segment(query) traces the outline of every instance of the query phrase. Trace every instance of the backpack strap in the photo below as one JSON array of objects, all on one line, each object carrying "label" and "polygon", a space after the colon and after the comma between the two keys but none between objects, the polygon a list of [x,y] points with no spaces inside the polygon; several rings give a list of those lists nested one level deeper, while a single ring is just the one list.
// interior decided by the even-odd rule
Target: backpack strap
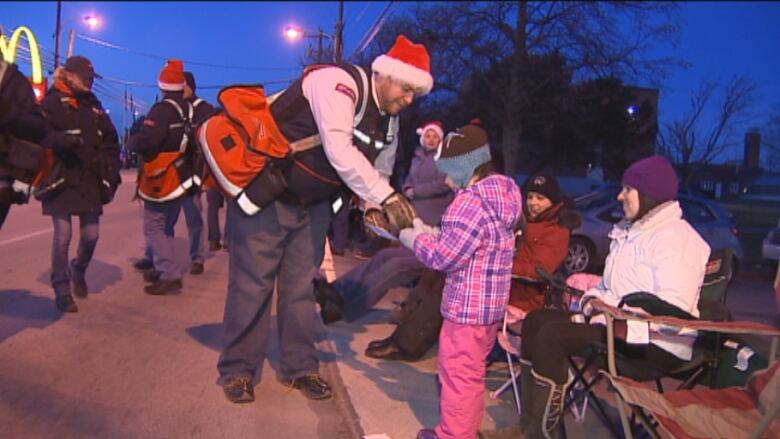
[{"label": "backpack strap", "polygon": [[178,113],[182,121],[180,122],[169,124],[169,129],[184,127],[184,131],[180,143],[179,152],[185,152],[189,141],[189,133],[191,126],[194,115],[194,106],[189,102],[187,102],[187,112],[186,114],[177,101],[167,98],[161,102],[166,102],[172,106]]},{"label": "backpack strap", "polygon": [[[344,70],[353,77],[358,87],[358,93],[360,105],[356,110],[355,117],[353,123],[353,130],[358,126],[364,117],[367,106],[369,93],[370,94],[368,78],[366,72],[360,67],[345,63],[333,65],[322,65],[322,67],[335,66]],[[322,140],[320,134],[316,134],[290,143],[290,148],[293,154],[299,153],[313,148],[322,145]],[[285,91],[283,90],[269,97],[269,104]],[[316,67],[306,72],[313,71],[320,67]]]}]

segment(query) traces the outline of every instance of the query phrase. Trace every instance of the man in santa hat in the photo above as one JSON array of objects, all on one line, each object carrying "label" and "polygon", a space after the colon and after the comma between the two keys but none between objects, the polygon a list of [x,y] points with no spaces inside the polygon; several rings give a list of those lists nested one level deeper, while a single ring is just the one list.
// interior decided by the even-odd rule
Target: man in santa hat
[{"label": "man in santa hat", "polygon": [[135,263],[134,267],[144,272],[144,280],[150,284],[145,287],[145,292],[152,295],[165,295],[182,289],[182,274],[174,259],[174,227],[178,219],[183,197],[197,188],[198,182],[189,158],[188,148],[192,147],[191,137],[195,135],[192,131],[194,108],[184,95],[186,83],[183,62],[179,60],[168,60],[160,74],[158,84],[164,97],[151,108],[143,123],[141,130],[128,138],[128,149],[135,152],[143,158],[143,169],[139,176],[137,194],[144,202],[143,232],[147,248],[145,257]]},{"label": "man in santa hat", "polygon": [[315,345],[315,305],[312,282],[323,259],[325,239],[333,212],[345,204],[339,196],[348,188],[367,203],[365,222],[379,228],[396,231],[409,226],[416,214],[408,199],[389,185],[389,177],[393,167],[398,138],[398,114],[412,103],[416,96],[427,94],[433,87],[429,55],[425,47],[399,35],[391,51],[376,58],[369,70],[348,64],[312,66],[285,91],[273,99],[270,110],[279,130],[292,145],[308,144],[310,148],[292,155],[293,163],[283,172],[288,187],[280,197],[264,206],[254,215],[247,215],[245,206],[234,200],[228,203],[228,221],[231,237],[229,282],[224,315],[224,347],[218,362],[219,380],[228,399],[236,404],[254,401],[254,387],[259,380],[268,344],[271,302],[275,284],[278,289],[278,327],[280,351],[278,379],[312,399],[331,399],[331,388],[319,374],[319,362]]}]

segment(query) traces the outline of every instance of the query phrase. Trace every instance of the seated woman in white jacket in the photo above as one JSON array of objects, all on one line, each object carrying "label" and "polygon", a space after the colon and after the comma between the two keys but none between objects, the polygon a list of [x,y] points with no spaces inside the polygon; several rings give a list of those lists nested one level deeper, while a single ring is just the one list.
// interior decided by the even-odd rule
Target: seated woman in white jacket
[{"label": "seated woman in white jacket", "polygon": [[[597,298],[615,307],[625,295],[638,292],[647,292],[691,315],[698,316],[697,302],[710,252],[709,246],[682,216],[682,211],[677,200],[678,184],[676,173],[667,159],[660,155],[637,161],[625,171],[622,182],[623,186],[617,197],[623,204],[625,219],[614,226],[610,233],[611,243],[602,279],[596,287],[587,291],[582,300],[582,310],[587,316],[590,311],[589,299]],[[520,429],[526,437],[551,437],[560,426],[565,391],[570,379],[568,357],[582,352],[594,343],[607,340],[603,316],[592,316],[590,324],[580,323],[582,318],[566,311],[543,309],[529,313],[522,327],[522,358],[531,365],[522,365],[523,405]],[[651,333],[646,323],[627,327],[623,323],[616,331],[623,340],[616,345],[623,355],[649,363],[663,370],[673,369],[691,358],[695,333]],[[511,437],[524,437],[516,434]]]}]

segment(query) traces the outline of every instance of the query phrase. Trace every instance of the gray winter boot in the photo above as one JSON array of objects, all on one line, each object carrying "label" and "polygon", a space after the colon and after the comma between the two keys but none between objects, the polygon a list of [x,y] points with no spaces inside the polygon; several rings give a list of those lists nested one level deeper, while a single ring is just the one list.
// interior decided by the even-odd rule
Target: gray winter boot
[{"label": "gray winter boot", "polygon": [[573,380],[570,374],[566,383],[562,384],[558,384],[548,378],[542,376],[533,371],[530,372],[534,379],[533,391],[531,397],[530,424],[526,429],[526,437],[530,439],[550,439],[557,438],[562,436],[562,428],[566,389]]}]

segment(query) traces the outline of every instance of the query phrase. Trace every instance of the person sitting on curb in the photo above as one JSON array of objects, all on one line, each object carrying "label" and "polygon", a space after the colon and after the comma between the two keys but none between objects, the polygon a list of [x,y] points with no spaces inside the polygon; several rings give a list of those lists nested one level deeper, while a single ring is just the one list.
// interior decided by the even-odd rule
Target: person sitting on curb
[{"label": "person sitting on curb", "polygon": [[[344,317],[351,321],[365,315],[392,288],[408,285],[418,280],[425,268],[417,259],[411,250],[404,247],[389,247],[381,250],[366,262],[362,262],[330,284],[324,278],[318,277],[314,279],[315,297],[320,306],[322,319],[327,325]],[[404,188],[404,193],[411,202],[419,216],[425,223],[438,225],[445,210],[453,198],[453,190],[446,174],[436,168],[436,159],[440,153],[443,135],[443,125],[438,120],[424,123],[417,131],[420,136],[420,142],[416,150]]]}]

